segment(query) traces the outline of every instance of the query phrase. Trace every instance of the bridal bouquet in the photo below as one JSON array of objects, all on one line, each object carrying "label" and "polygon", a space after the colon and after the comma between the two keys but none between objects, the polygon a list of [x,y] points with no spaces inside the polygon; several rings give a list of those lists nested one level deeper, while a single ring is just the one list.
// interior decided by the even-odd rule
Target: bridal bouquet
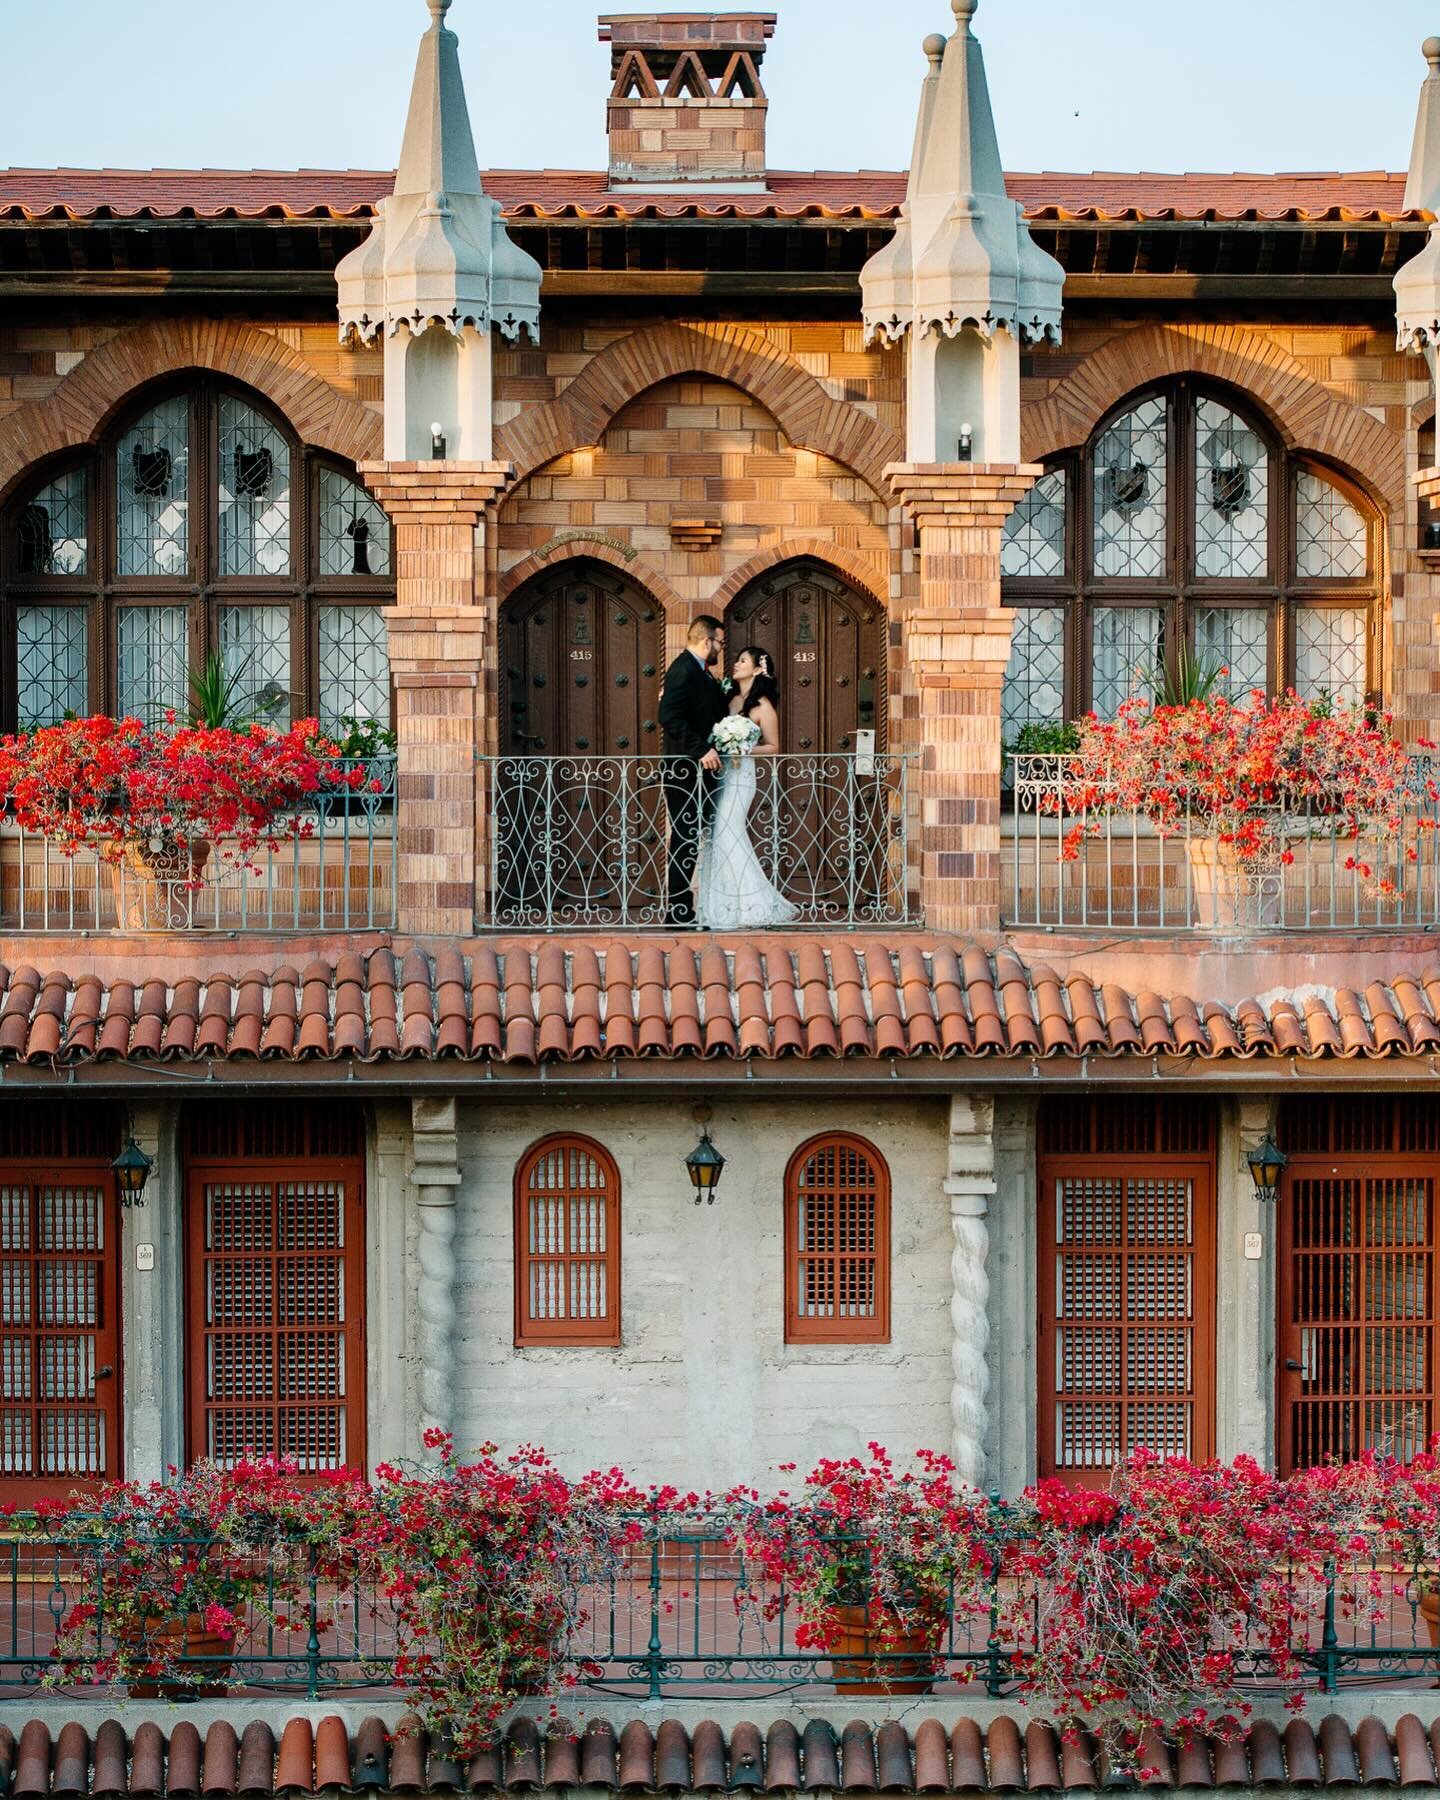
[{"label": "bridal bouquet", "polygon": [[714,748],[723,756],[736,758],[750,755],[761,736],[760,727],[752,720],[741,713],[724,717],[712,730],[710,741]]}]

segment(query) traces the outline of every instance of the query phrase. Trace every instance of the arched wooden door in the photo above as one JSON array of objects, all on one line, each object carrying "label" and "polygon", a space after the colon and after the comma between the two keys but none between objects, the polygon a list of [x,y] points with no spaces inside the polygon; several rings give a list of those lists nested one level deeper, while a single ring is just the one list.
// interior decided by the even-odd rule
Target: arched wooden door
[{"label": "arched wooden door", "polygon": [[501,612],[500,651],[504,691],[501,725],[501,754],[547,756],[653,754],[659,750],[658,702],[662,675],[663,622],[658,604],[619,572],[603,564],[574,559],[529,581],[505,602]]},{"label": "arched wooden door", "polygon": [[839,576],[810,559],[799,559],[764,574],[745,588],[726,611],[727,659],[749,643],[769,651],[781,690],[780,713],[783,748],[789,753],[853,753],[857,730],[875,730],[878,748],[884,735],[884,611],[876,601],[859,593]]},{"label": "arched wooden door", "polygon": [[663,918],[665,821],[658,713],[662,679],[663,623],[660,604],[616,569],[581,558],[538,575],[512,595],[502,608],[499,647],[502,676],[501,762],[494,791],[491,916],[509,925],[647,923]]}]

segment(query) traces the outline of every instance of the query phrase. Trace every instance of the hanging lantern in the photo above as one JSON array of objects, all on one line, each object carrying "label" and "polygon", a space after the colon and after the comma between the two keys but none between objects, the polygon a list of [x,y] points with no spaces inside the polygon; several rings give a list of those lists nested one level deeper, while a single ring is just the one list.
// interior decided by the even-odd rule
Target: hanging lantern
[{"label": "hanging lantern", "polygon": [[128,1209],[144,1205],[144,1190],[154,1162],[131,1137],[110,1165],[115,1174],[122,1206]]},{"label": "hanging lantern", "polygon": [[1248,1153],[1247,1159],[1257,1195],[1262,1200],[1273,1200],[1276,1196],[1282,1174],[1288,1162],[1287,1156],[1278,1147],[1268,1133],[1262,1143]]},{"label": "hanging lantern", "polygon": [[696,1194],[695,1204],[712,1203],[726,1160],[712,1142],[707,1125],[703,1125],[699,1143],[684,1159],[691,1182]]}]

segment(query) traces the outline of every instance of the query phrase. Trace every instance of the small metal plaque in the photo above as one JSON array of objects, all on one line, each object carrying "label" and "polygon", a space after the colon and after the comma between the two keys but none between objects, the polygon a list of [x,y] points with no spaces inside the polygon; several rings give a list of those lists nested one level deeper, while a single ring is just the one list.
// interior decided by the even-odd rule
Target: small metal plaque
[{"label": "small metal plaque", "polygon": [[1263,1251],[1263,1238],[1260,1232],[1251,1232],[1244,1235],[1244,1255],[1246,1260],[1257,1261],[1262,1259]]},{"label": "small metal plaque", "polygon": [[145,1272],[153,1271],[155,1263],[155,1248],[153,1244],[147,1243],[136,1244],[136,1267],[138,1271]]}]

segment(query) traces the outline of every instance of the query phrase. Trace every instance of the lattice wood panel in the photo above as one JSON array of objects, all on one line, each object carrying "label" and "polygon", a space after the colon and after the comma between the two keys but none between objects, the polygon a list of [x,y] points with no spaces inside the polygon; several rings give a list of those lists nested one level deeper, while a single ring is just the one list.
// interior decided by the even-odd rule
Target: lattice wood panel
[{"label": "lattice wood panel", "polygon": [[803,1146],[792,1159],[786,1175],[786,1341],[875,1342],[889,1339],[889,1181],[883,1157],[863,1139],[834,1133]]},{"label": "lattice wood panel", "polygon": [[229,1465],[250,1453],[293,1457],[306,1475],[363,1464],[365,1435],[363,1205],[359,1162],[310,1160],[294,1163],[191,1164],[189,1171],[190,1368],[189,1377],[189,1453]]},{"label": "lattice wood panel", "polygon": [[516,1175],[516,1344],[620,1343],[619,1176],[612,1159],[597,1145],[582,1137],[552,1137],[531,1150]]},{"label": "lattice wood panel", "polygon": [[1143,1447],[1165,1456],[1204,1457],[1212,1453],[1214,1430],[1215,1253],[1213,1164],[1209,1158],[1149,1156],[1145,1160],[1073,1153],[1040,1162],[1040,1463],[1042,1474],[1061,1476],[1080,1485],[1105,1485],[1116,1461]]},{"label": "lattice wood panel", "polygon": [[119,1336],[117,1216],[110,1169],[75,1170],[71,1179],[36,1180],[32,1171],[0,1163],[0,1487],[7,1499],[25,1503],[69,1493],[75,1486],[119,1474]]},{"label": "lattice wood panel", "polygon": [[1435,1175],[1433,1163],[1386,1158],[1386,1165],[1301,1157],[1293,1160],[1282,1186],[1279,1247],[1280,1459],[1283,1473],[1336,1457],[1353,1458],[1372,1448],[1407,1459],[1429,1446],[1435,1423]]}]

